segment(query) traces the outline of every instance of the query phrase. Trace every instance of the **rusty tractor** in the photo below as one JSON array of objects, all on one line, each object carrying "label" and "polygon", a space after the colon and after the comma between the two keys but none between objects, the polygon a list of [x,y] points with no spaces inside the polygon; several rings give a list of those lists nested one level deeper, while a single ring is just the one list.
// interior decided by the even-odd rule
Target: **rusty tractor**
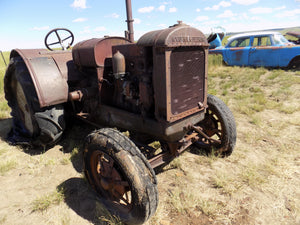
[{"label": "rusty tractor", "polygon": [[[75,37],[69,30],[61,28],[52,30],[46,37],[45,43],[48,49],[15,49],[11,52],[9,65],[4,78],[5,88],[5,96],[11,109],[14,124],[8,135],[8,142],[16,144],[27,144],[35,146],[51,146],[59,141],[66,127],[65,118],[72,116],[85,121],[99,128],[85,138],[83,153],[84,171],[88,181],[98,195],[100,200],[111,213],[115,214],[128,224],[142,224],[155,213],[158,203],[157,181],[154,169],[165,165],[191,146],[222,156],[231,155],[236,142],[236,128],[233,115],[227,106],[217,97],[207,94],[208,41],[202,32],[181,22],[166,29],[152,31],[145,34],[135,43],[133,33],[133,22],[130,0],[126,1],[128,31],[125,32],[125,37],[108,37],[91,39],[79,42],[70,50],[70,46]],[[160,142],[160,149],[155,149],[149,144],[155,141]],[[48,43],[49,34],[56,36],[58,41]],[[58,44],[63,50],[48,51]],[[60,32],[70,32],[62,38]],[[123,131],[129,131],[129,135],[124,135]]]}]

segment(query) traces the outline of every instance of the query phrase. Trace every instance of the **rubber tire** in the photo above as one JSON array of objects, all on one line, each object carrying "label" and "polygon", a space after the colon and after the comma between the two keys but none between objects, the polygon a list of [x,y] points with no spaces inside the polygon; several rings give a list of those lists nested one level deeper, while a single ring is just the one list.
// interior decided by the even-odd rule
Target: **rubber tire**
[{"label": "rubber tire", "polygon": [[[4,79],[4,84],[5,96],[11,109],[11,115],[13,118],[13,126],[8,136],[8,141],[12,144],[27,144],[37,146],[43,146],[43,147],[55,144],[61,137],[65,128],[64,109],[62,105],[58,105],[40,108],[38,97],[30,75],[25,63],[21,57],[16,57],[11,59],[10,63],[6,72]],[[20,97],[22,101],[20,102]]]},{"label": "rubber tire", "polygon": [[289,64],[288,69],[293,70],[300,70],[300,57],[298,56],[294,58],[294,60],[293,58]]},{"label": "rubber tire", "polygon": [[[100,200],[111,213],[119,217],[125,224],[142,224],[150,218],[155,213],[158,203],[158,197],[157,182],[155,174],[149,163],[144,156],[130,139],[118,131],[110,128],[104,128],[93,132],[87,136],[84,149],[84,169],[87,179],[98,195]],[[96,178],[93,176],[92,167],[90,163],[93,152],[99,150],[108,155],[114,160],[114,162],[119,169],[122,176],[128,183],[130,187],[132,198],[132,207],[127,213],[117,209],[111,200],[105,197],[104,190],[97,186],[95,180]]]},{"label": "rubber tire", "polygon": [[[206,118],[209,112],[209,111],[213,112],[217,117],[220,122],[220,126],[222,127],[222,135],[220,139],[221,143],[220,145],[214,146],[203,145],[203,143],[195,143],[194,146],[201,148],[205,147],[205,148],[208,152],[209,153],[213,153],[217,156],[219,156],[223,157],[231,155],[234,149],[236,142],[236,126],[233,114],[224,102],[216,96],[208,94],[207,98],[207,102],[208,106],[207,111],[205,115]],[[206,129],[210,130],[210,127],[205,127],[205,119],[198,124],[199,125],[204,129],[204,133]]]}]

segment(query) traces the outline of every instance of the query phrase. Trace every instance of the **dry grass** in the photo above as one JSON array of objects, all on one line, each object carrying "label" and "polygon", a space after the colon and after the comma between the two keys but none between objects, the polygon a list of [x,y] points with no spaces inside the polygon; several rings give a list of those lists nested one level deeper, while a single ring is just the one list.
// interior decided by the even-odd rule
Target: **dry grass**
[{"label": "dry grass", "polygon": [[31,203],[32,207],[32,212],[39,211],[43,212],[43,211],[47,210],[50,206],[59,204],[64,198],[63,189],[62,189],[52,192],[52,193],[41,196],[36,199]]},{"label": "dry grass", "polygon": [[[300,138],[300,72],[280,70],[273,70],[220,66],[217,58],[215,64],[210,64],[208,85],[209,93],[219,96],[233,112],[237,125],[237,145],[232,155],[227,158],[221,158],[186,152],[166,167],[163,172],[157,175],[160,200],[156,214],[145,224],[150,225],[225,224],[291,224],[300,224],[300,158],[299,154]],[[82,171],[81,151],[82,139],[88,130],[76,124],[68,132],[59,144],[45,152],[31,151],[10,146],[4,141],[0,141],[0,168],[4,168],[0,176],[1,195],[0,208],[0,224],[122,224],[117,218],[113,217],[95,200],[95,196],[83,178]],[[0,133],[3,140],[10,127],[9,118],[9,110],[6,105],[0,112],[2,117]],[[1,92],[0,97],[1,103],[5,96]],[[58,191],[60,186],[65,188],[63,192]]]}]

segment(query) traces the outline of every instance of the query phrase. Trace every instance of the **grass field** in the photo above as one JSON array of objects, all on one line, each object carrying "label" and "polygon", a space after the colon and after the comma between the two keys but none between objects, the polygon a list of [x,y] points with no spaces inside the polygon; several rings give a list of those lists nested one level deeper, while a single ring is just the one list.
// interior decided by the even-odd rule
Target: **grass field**
[{"label": "grass field", "polygon": [[[163,172],[157,175],[160,200],[156,214],[146,223],[147,225],[230,224],[279,224],[300,224],[300,156],[299,152],[300,140],[300,72],[276,69],[231,67],[222,66],[221,59],[217,56],[209,56],[208,87],[209,93],[218,96],[227,104],[234,114],[237,126],[237,145],[232,155],[227,158],[219,158],[194,154],[188,151],[169,164]],[[65,225],[78,224],[121,224],[118,219],[111,216],[95,200],[95,196],[87,184],[82,173],[81,149],[83,137],[92,129],[81,124],[76,124],[68,130],[60,143],[47,151],[36,151],[8,145],[4,139],[11,126],[10,112],[5,100],[3,90],[3,79],[5,67],[0,58],[0,139],[0,224],[61,224]],[[8,53],[4,54],[8,59]]]}]

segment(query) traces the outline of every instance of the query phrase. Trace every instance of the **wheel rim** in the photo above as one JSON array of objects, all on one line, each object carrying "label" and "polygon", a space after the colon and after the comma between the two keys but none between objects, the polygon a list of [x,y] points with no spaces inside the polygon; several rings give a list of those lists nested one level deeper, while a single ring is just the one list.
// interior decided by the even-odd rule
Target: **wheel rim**
[{"label": "wheel rim", "polygon": [[115,207],[122,211],[127,212],[131,211],[132,205],[132,193],[128,182],[123,176],[120,168],[114,160],[107,154],[99,150],[95,150],[92,154],[90,161],[92,175],[95,182],[96,187],[95,187],[98,192]]},{"label": "wheel rim", "polygon": [[[205,115],[205,119],[200,123],[200,125],[203,129],[203,131],[207,136],[216,140],[222,141],[223,135],[223,130],[222,121],[221,121],[216,113],[209,109],[208,109]],[[202,141],[204,144],[216,147],[218,147],[220,144],[211,141],[203,137],[202,140]]]}]

